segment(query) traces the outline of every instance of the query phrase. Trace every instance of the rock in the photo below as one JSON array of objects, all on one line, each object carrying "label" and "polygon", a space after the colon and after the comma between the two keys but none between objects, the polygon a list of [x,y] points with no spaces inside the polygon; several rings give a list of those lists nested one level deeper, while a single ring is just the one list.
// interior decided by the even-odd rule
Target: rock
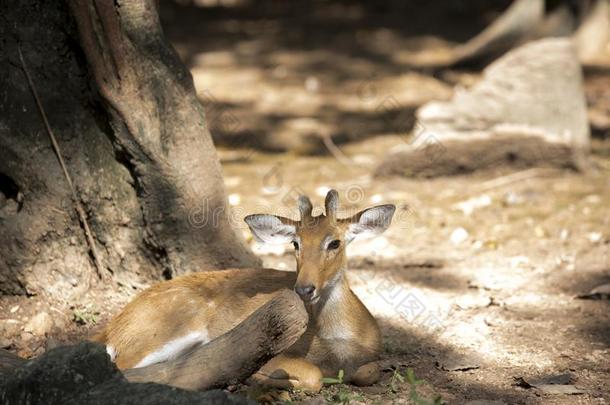
[{"label": "rock", "polygon": [[0,320],[0,335],[6,338],[14,337],[20,334],[21,326],[21,322],[16,319],[6,319],[4,320]]},{"label": "rock", "polygon": [[466,241],[469,237],[469,234],[464,228],[460,227],[452,231],[451,235],[450,236],[450,240],[453,244],[457,245],[462,243]]},{"label": "rock", "polygon": [[110,381],[88,391],[66,404],[71,405],[85,404],[90,405],[129,405],[133,404],[144,405],[188,405],[192,404],[219,405],[252,405],[256,403],[241,396],[226,393],[219,390],[213,390],[202,392],[188,391],[160,384],[144,383],[131,384],[126,382],[118,383],[114,381]]},{"label": "rock", "polygon": [[484,295],[463,295],[456,300],[456,304],[459,309],[465,310],[481,308],[489,307],[493,303],[493,299],[491,297]]},{"label": "rock", "polygon": [[479,196],[470,198],[470,199],[457,203],[452,206],[452,209],[461,210],[465,215],[470,216],[472,213],[480,208],[483,208],[492,205],[492,200],[490,196],[485,194]]},{"label": "rock", "polygon": [[465,371],[472,370],[480,368],[480,361],[477,355],[471,353],[463,354],[459,354],[451,354],[445,355],[443,359],[436,362],[436,366],[445,371]]},{"label": "rock", "polygon": [[585,394],[585,391],[574,386],[569,384],[565,385],[546,384],[544,385],[540,385],[535,387],[543,393],[553,395],[572,395]]},{"label": "rock", "polygon": [[603,235],[599,232],[592,232],[587,234],[587,237],[590,242],[594,244],[599,243],[602,239]]},{"label": "rock", "polygon": [[605,299],[610,301],[610,283],[608,284],[604,284],[596,287],[592,289],[589,293],[583,294],[578,295],[576,298],[584,299],[601,300]]},{"label": "rock", "polygon": [[44,336],[48,334],[52,331],[54,324],[52,317],[46,312],[40,312],[33,317],[25,324],[24,331],[31,333],[36,336]]},{"label": "rock", "polygon": [[587,392],[580,389],[570,383],[574,377],[569,373],[563,373],[561,374],[551,375],[536,379],[528,380],[522,377],[514,377],[515,381],[515,385],[525,388],[534,388],[542,393],[552,395],[563,395],[567,394],[572,395],[583,394]]},{"label": "rock", "polygon": [[151,383],[143,384],[129,383],[111,361],[103,346],[89,342],[83,342],[76,345],[59,347],[51,350],[38,358],[29,361],[16,369],[4,380],[0,381],[0,403],[37,405],[76,404],[92,405],[103,404],[124,405],[136,403],[140,405],[165,404],[229,404],[233,405],[254,403],[246,398],[230,395],[220,391],[195,392],[187,391],[164,385]]},{"label": "rock", "polygon": [[0,336],[0,349],[4,349],[10,347],[12,343],[10,339],[6,338],[7,337]]},{"label": "rock", "polygon": [[503,165],[518,168],[541,166],[586,168],[589,148],[589,130],[581,69],[572,41],[562,37],[531,42],[508,53],[485,69],[481,81],[468,90],[457,89],[453,99],[447,102],[430,102],[417,111],[418,122],[410,145],[386,157],[376,170],[376,176],[397,175],[427,177],[468,173],[478,169],[493,168]]}]

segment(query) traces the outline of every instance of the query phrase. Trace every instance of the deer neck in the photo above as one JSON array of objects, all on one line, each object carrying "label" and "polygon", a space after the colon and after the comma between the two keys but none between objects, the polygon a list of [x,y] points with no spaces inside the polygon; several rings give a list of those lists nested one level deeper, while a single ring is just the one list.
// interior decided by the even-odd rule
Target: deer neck
[{"label": "deer neck", "polygon": [[319,301],[308,309],[310,315],[310,319],[317,321],[322,321],[316,323],[326,323],[325,321],[334,318],[344,317],[350,310],[353,299],[356,298],[350,288],[345,269],[342,269],[337,273],[336,277],[322,294]]}]

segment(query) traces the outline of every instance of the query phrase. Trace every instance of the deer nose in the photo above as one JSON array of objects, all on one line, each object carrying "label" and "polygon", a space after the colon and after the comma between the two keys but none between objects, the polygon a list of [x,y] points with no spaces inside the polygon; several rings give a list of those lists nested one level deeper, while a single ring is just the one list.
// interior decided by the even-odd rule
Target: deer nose
[{"label": "deer nose", "polygon": [[310,300],[313,296],[315,289],[314,285],[309,284],[311,285],[301,286],[295,286],[294,291],[304,300]]}]

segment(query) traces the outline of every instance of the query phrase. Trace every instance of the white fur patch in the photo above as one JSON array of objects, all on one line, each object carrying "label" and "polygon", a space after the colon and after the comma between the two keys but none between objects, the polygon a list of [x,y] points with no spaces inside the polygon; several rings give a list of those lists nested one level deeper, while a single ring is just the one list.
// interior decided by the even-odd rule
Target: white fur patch
[{"label": "white fur patch", "polygon": [[106,351],[107,353],[110,357],[112,362],[114,362],[116,358],[116,351],[114,347],[110,345],[107,345],[106,347]]},{"label": "white fur patch", "polygon": [[135,367],[136,368],[142,367],[176,358],[179,354],[197,344],[207,343],[210,340],[206,329],[202,330],[203,331],[191,332],[186,335],[168,342],[156,351],[149,354],[140,361]]},{"label": "white fur patch", "polygon": [[360,215],[358,222],[350,224],[346,233],[346,241],[350,242],[357,237],[360,239],[365,239],[377,236],[384,232],[390,225],[395,209],[395,205],[385,204],[366,209]]},{"label": "white fur patch", "polygon": [[[347,322],[342,322],[342,319],[337,319],[330,327],[326,327],[323,331],[320,331],[320,337],[324,339],[331,339],[350,340],[355,337]],[[332,290],[328,299],[327,308],[332,311],[332,306],[340,303],[343,299],[344,291],[339,287]]]},{"label": "white fur patch", "polygon": [[273,215],[263,214],[255,214],[253,215],[248,215],[244,220],[248,225],[256,241],[260,243],[279,244],[289,243],[296,237],[296,229],[294,225],[284,223],[277,217]]}]

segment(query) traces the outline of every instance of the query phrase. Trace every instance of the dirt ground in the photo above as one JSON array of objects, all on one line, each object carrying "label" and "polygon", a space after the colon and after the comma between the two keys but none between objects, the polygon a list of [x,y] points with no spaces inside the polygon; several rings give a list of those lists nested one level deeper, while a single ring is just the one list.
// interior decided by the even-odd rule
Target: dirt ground
[{"label": "dirt ground", "polygon": [[[371,388],[331,385],[314,397],[297,392],[259,392],[243,387],[231,387],[255,398],[278,402],[412,403],[413,386],[402,378],[409,367],[423,383],[417,386],[418,397],[430,400],[439,394],[446,403],[462,404],[472,400],[499,401],[479,403],[534,404],[610,404],[610,300],[578,300],[576,296],[610,281],[610,141],[607,130],[596,130],[590,172],[535,168],[516,173],[504,167],[468,175],[433,179],[373,178],[371,174],[386,152],[407,142],[414,108],[427,100],[450,98],[454,83],[468,84],[477,78],[479,71],[417,71],[401,65],[400,50],[413,46],[413,33],[464,40],[495,16],[490,10],[475,21],[456,18],[468,11],[456,6],[448,10],[454,24],[425,25],[408,5],[403,11],[409,18],[400,18],[384,8],[365,10],[347,3],[326,3],[323,18],[307,9],[287,9],[234,11],[166,9],[167,34],[191,69],[219,149],[233,220],[267,266],[287,270],[295,268],[291,248],[255,246],[242,219],[247,213],[266,212],[296,216],[295,197],[302,192],[311,196],[319,209],[329,187],[338,189],[345,214],[377,203],[394,203],[399,207],[390,231],[375,240],[354,243],[348,248],[350,280],[354,290],[380,322],[384,337],[383,380]],[[48,303],[41,297],[0,297],[0,345],[29,358],[57,344],[82,339],[102,324],[149,283],[134,283],[94,291],[83,303]],[[596,118],[609,107],[610,71],[596,71],[586,76],[587,99]],[[573,394],[551,394],[523,383],[558,375],[581,391]],[[315,155],[323,145],[309,135],[322,132],[332,135],[338,145],[334,154]],[[373,16],[364,23],[360,16],[366,11]],[[273,145],[284,145],[273,153]],[[424,9],[426,19],[433,11]]]}]

